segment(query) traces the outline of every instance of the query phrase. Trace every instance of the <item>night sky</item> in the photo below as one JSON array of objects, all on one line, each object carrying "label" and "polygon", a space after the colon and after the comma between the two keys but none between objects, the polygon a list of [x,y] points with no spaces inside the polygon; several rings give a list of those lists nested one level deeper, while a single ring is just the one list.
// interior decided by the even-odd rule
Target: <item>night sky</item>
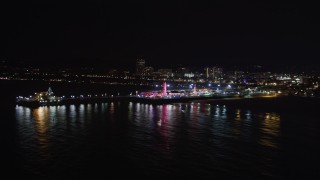
[{"label": "night sky", "polygon": [[249,64],[272,65],[278,67],[289,65],[318,67],[320,55],[320,29],[319,12],[315,4],[294,4],[286,3],[282,4],[249,2],[235,2],[223,3],[219,1],[215,3],[193,3],[181,0],[174,3],[163,3],[159,0],[152,3],[133,1],[129,3],[112,3],[108,1],[96,2],[77,2],[71,3],[52,1],[36,1],[20,3],[1,3],[1,59],[11,61],[25,61],[32,64],[53,65],[75,64],[75,61],[82,65],[126,67],[132,65],[137,57],[144,57],[149,65],[162,67],[180,64],[199,66],[222,64],[226,65]]}]

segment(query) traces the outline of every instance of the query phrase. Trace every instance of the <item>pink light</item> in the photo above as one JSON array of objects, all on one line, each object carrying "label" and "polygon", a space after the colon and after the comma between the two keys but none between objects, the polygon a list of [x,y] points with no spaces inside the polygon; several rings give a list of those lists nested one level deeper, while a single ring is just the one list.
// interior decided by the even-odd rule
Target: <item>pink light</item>
[{"label": "pink light", "polygon": [[162,91],[164,97],[165,96],[167,95],[167,89],[166,82],[163,82],[163,93]]},{"label": "pink light", "polygon": [[161,120],[164,122],[168,121],[167,120],[167,105],[165,104],[163,105],[162,106],[162,113]]}]

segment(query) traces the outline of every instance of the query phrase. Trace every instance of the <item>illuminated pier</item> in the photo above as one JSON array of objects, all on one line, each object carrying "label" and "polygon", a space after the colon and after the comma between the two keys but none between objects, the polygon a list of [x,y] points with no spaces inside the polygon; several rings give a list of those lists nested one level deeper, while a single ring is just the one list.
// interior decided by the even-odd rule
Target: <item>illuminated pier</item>
[{"label": "illuminated pier", "polygon": [[76,96],[72,95],[68,97],[62,96],[55,96],[51,88],[49,86],[48,91],[44,92],[34,93],[34,95],[27,97],[18,96],[16,100],[17,105],[34,107],[43,106],[77,104],[99,103],[120,101],[135,102],[145,103],[152,104],[162,104],[173,103],[186,102],[196,100],[212,99],[235,98],[240,98],[244,97],[248,98],[259,97],[275,97],[279,94],[269,92],[266,94],[254,94],[232,93],[217,93],[212,90],[204,88],[205,89],[198,89],[194,84],[192,89],[170,90],[166,88],[170,86],[164,81],[162,86],[163,86],[161,91],[146,91],[135,95],[121,96],[107,96],[107,94],[84,95]]}]

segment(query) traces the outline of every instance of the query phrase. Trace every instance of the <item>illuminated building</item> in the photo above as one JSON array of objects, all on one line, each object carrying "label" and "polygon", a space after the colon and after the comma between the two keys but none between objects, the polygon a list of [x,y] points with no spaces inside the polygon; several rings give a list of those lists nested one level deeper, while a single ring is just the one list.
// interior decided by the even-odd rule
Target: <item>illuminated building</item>
[{"label": "illuminated building", "polygon": [[136,64],[136,74],[138,75],[142,75],[144,71],[145,67],[145,59],[137,59]]},{"label": "illuminated building", "polygon": [[195,74],[191,72],[192,73],[186,73],[185,72],[184,77],[191,78],[195,76]]},{"label": "illuminated building", "polygon": [[204,69],[205,76],[208,80],[212,80],[213,82],[220,83],[220,82],[222,78],[222,72],[223,72],[222,68],[214,67],[211,68],[207,67],[205,68]]}]

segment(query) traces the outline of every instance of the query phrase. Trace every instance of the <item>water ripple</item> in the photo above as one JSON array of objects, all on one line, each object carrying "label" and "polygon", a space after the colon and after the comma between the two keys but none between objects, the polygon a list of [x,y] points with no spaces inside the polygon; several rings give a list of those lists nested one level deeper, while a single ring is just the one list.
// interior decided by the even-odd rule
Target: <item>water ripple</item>
[{"label": "water ripple", "polygon": [[[135,175],[147,178],[161,177],[190,178],[203,178],[226,177],[236,178],[247,177],[278,177],[283,174],[278,172],[287,158],[283,154],[286,150],[286,146],[282,143],[287,136],[283,136],[286,131],[282,130],[283,115],[276,112],[258,111],[209,102],[199,103],[182,103],[163,105],[149,105],[137,103],[110,103],[48,107],[41,107],[33,109],[17,106],[15,110],[16,128],[18,136],[16,150],[20,165],[24,172],[42,177],[55,179],[63,176],[73,178],[80,177],[87,178],[92,173],[106,177],[125,177],[116,173],[120,168],[123,172],[130,171]],[[318,136],[312,133],[312,137]]]}]

